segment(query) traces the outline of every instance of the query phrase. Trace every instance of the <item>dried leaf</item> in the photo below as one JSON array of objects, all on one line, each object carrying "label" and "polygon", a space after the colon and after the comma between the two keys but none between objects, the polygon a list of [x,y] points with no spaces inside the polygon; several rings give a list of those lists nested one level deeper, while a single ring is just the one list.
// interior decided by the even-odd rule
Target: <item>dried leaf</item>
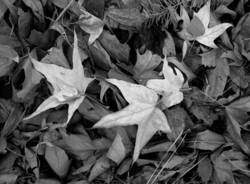
[{"label": "dried leaf", "polygon": [[205,130],[207,131],[200,132],[194,136],[196,137],[192,139],[190,146],[195,149],[208,150],[214,151],[214,150],[218,148],[222,145],[225,144],[225,140],[224,137],[216,133],[209,130]]},{"label": "dried leaf", "polygon": [[23,2],[24,2],[26,6],[30,7],[36,17],[39,19],[40,23],[44,23],[44,15],[43,6],[41,2],[42,1],[36,0],[23,0]]},{"label": "dried leaf", "polygon": [[179,103],[183,100],[183,93],[179,91],[182,88],[184,80],[183,74],[176,68],[173,70],[168,64],[168,62],[166,58],[164,60],[162,72],[164,76],[164,79],[152,79],[147,82],[147,87],[148,87],[154,90],[159,94],[163,96],[162,99],[162,103],[164,108],[168,108]]},{"label": "dried leaf", "polygon": [[91,168],[90,174],[88,180],[91,181],[93,180],[98,176],[104,172],[108,169],[109,169],[111,165],[109,159],[107,157],[103,156],[104,157],[99,158],[96,162],[92,169]]},{"label": "dried leaf", "polygon": [[47,110],[58,106],[64,104],[68,104],[68,116],[67,121],[61,124],[54,125],[54,128],[67,126],[68,123],[71,118],[84,99],[85,97],[85,92],[87,87],[90,82],[94,79],[92,78],[85,77],[84,70],[82,65],[78,47],[78,40],[75,32],[74,46],[73,55],[73,69],[68,69],[52,64],[48,64],[39,62],[32,58],[30,58],[35,68],[44,75],[54,88],[53,95],[44,101],[37,109],[37,110],[27,117],[25,119],[29,119]]},{"label": "dried leaf", "polygon": [[121,126],[133,125],[137,124],[138,126],[136,141],[133,158],[134,163],[139,156],[140,150],[150,139],[158,130],[160,130],[166,133],[170,131],[170,129],[165,116],[160,109],[156,107],[157,102],[158,98],[157,94],[152,90],[141,85],[138,85],[119,80],[113,79],[108,79],[107,81],[117,86],[129,104],[128,106],[121,110],[117,112],[108,115],[104,117],[93,126],[96,128],[104,127],[107,128]]},{"label": "dried leaf", "polygon": [[68,172],[70,164],[71,163],[67,155],[64,150],[56,146],[50,145],[46,145],[45,158],[48,163],[50,166],[58,176],[62,177],[66,176],[67,172]]},{"label": "dried leaf", "polygon": [[229,66],[227,60],[222,58],[218,59],[218,57],[216,61],[216,65],[215,69],[209,71],[208,74],[208,87],[207,85],[205,92],[206,90],[207,95],[215,99],[216,99],[220,96],[223,95],[223,92],[227,82],[227,79],[229,75]]},{"label": "dried leaf", "polygon": [[125,158],[126,154],[126,149],[122,140],[122,138],[120,134],[118,132],[107,154],[107,158],[108,158],[113,161],[117,164],[119,165],[121,161]]},{"label": "dried leaf", "polygon": [[136,8],[134,8],[120,9],[112,7],[105,12],[105,21],[109,26],[110,27],[114,28],[118,28],[126,30],[140,30],[141,27],[144,21],[146,20],[147,16],[144,12],[140,12],[140,10]]},{"label": "dried leaf", "polygon": [[211,178],[213,170],[211,162],[208,158],[203,159],[199,164],[198,167],[198,173],[204,183],[208,183],[208,182]]},{"label": "dried leaf", "polygon": [[86,11],[84,10],[82,10],[82,13],[79,18],[79,24],[81,28],[81,29],[90,34],[90,35],[88,43],[90,45],[100,36],[103,31],[103,27],[104,25],[103,21]]},{"label": "dried leaf", "polygon": [[[194,13],[194,20],[190,20],[186,11],[183,7],[182,12],[182,17],[184,21],[184,24],[183,29],[179,34],[183,39],[188,40],[195,40],[209,47],[213,48],[217,48],[217,47],[214,42],[214,40],[218,37],[228,28],[232,26],[232,25],[228,23],[224,23],[216,25],[210,28],[207,26],[209,26],[210,16],[210,8],[211,0],[210,0],[196,13]],[[203,34],[201,34],[203,30],[199,27],[198,26],[198,22],[200,26],[200,21],[205,29],[205,30]],[[193,28],[196,27],[196,29]]]}]

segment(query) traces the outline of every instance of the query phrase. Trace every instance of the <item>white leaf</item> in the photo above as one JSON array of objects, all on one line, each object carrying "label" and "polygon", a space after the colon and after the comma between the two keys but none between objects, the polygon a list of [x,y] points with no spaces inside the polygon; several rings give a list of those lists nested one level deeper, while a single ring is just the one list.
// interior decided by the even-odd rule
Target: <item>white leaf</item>
[{"label": "white leaf", "polygon": [[160,109],[156,107],[158,100],[158,95],[152,90],[144,86],[131,83],[120,80],[112,79],[108,79],[107,81],[117,86],[129,104],[128,106],[121,110],[103,117],[103,118],[94,125],[95,128],[102,127],[108,128],[117,126],[138,125],[136,140],[134,151],[133,160],[134,162],[138,159],[141,148],[145,145],[158,130],[160,130],[166,133],[171,131],[167,121],[166,117]]},{"label": "white leaf", "polygon": [[184,80],[184,78],[181,72],[176,68],[175,69],[176,75],[173,70],[169,65],[168,67],[168,62],[166,58],[165,58],[162,72],[164,76],[164,79],[152,79],[147,82],[147,87],[148,87],[155,90],[155,91],[163,96],[162,99],[163,104],[166,108],[170,107],[179,103],[183,100],[183,93],[179,91],[182,87]]},{"label": "white leaf", "polygon": [[32,58],[31,59],[35,69],[44,75],[53,88],[53,94],[47,99],[38,107],[36,111],[26,118],[27,119],[31,118],[47,110],[58,106],[64,104],[69,104],[68,111],[68,117],[66,122],[62,124],[55,125],[54,128],[66,126],[76,110],[84,99],[85,97],[85,93],[86,89],[89,84],[94,78],[89,78],[85,77],[80,55],[78,47],[78,40],[75,32],[74,46],[73,53],[73,69],[69,69],[53,64],[41,63]]},{"label": "white leaf", "polygon": [[214,27],[205,29],[205,33],[203,35],[196,38],[197,41],[209,47],[213,48],[217,48],[217,47],[214,42],[214,40],[218,37],[228,28],[232,26],[231,24],[227,23],[222,23],[224,24],[220,24],[215,26]]},{"label": "white leaf", "polygon": [[[184,22],[183,28],[178,34],[179,36],[185,40],[195,40],[199,42],[200,43],[212,48],[217,48],[217,47],[214,42],[214,40],[218,37],[228,28],[232,26],[231,24],[227,23],[219,24],[213,27],[209,28],[210,18],[210,8],[211,0],[207,0],[209,1],[196,13],[194,13],[194,18],[198,18],[201,22],[205,29],[204,33],[202,35],[196,36],[192,36],[192,33],[188,32],[187,29],[189,27],[192,22],[193,21],[190,22],[187,17],[188,17],[186,10],[183,8],[183,10],[181,12],[182,15],[181,15]],[[197,25],[191,25],[192,26],[199,26]]]}]

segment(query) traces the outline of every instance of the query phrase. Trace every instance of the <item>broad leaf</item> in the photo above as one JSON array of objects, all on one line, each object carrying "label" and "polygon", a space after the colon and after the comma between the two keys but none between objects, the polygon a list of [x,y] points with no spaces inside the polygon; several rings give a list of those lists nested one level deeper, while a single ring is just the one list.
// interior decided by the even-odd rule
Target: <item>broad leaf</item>
[{"label": "broad leaf", "polygon": [[73,53],[73,69],[68,69],[52,64],[48,64],[39,62],[32,58],[31,59],[35,69],[43,74],[51,84],[53,88],[53,95],[47,99],[38,107],[36,111],[25,119],[31,118],[49,109],[54,108],[60,105],[64,104],[68,104],[68,117],[66,122],[62,124],[55,125],[54,128],[67,126],[67,125],[73,114],[77,109],[84,99],[85,97],[85,92],[88,85],[94,78],[89,78],[85,77],[84,70],[82,65],[80,56],[77,44],[78,44],[78,40],[75,32],[74,46]]},{"label": "broad leaf", "polygon": [[168,62],[166,58],[165,57],[164,62],[162,72],[164,76],[164,79],[152,79],[147,82],[147,87],[148,87],[154,90],[158,93],[162,95],[162,103],[166,108],[170,107],[179,103],[183,100],[183,93],[179,91],[181,89],[183,85],[184,79],[183,75],[177,68],[173,69],[168,65]]},{"label": "broad leaf", "polygon": [[104,25],[103,21],[86,11],[84,10],[82,10],[82,13],[79,18],[79,24],[81,28],[81,29],[90,34],[89,40],[88,43],[89,44],[95,43],[93,42],[100,36],[103,31],[103,27]]},{"label": "broad leaf", "polygon": [[156,93],[152,90],[143,86],[119,80],[113,79],[108,79],[107,81],[117,86],[129,104],[128,106],[121,110],[117,112],[108,115],[104,117],[94,125],[95,128],[102,127],[108,128],[117,126],[138,125],[136,140],[134,151],[133,160],[134,162],[138,159],[140,151],[144,146],[157,131],[160,130],[166,133],[170,131],[170,127],[169,126],[166,118],[162,111],[158,108],[156,106],[158,102],[158,97]]},{"label": "broad leaf", "polygon": [[[190,20],[187,13],[185,9],[183,7],[181,14],[181,19],[182,17],[184,22],[183,29],[179,34],[183,39],[188,40],[195,40],[199,42],[200,43],[212,48],[217,48],[217,47],[214,42],[214,40],[218,37],[228,28],[232,26],[232,25],[228,23],[224,23],[216,25],[210,28],[209,26],[210,18],[210,8],[211,0],[210,0],[196,13],[194,13],[194,17],[190,22]],[[200,25],[200,27],[197,26]],[[203,33],[203,34],[200,33],[204,32]]]},{"label": "broad leaf", "polygon": [[50,145],[46,145],[45,158],[50,166],[58,176],[63,177],[66,175],[69,169],[70,163],[70,161],[67,155],[64,150],[56,146]]}]

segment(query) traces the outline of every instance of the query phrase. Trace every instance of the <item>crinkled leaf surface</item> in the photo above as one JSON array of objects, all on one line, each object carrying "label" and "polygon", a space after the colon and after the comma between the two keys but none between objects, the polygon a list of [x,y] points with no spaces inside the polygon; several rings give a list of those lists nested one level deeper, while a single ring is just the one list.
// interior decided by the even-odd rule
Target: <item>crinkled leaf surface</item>
[{"label": "crinkled leaf surface", "polygon": [[53,87],[54,91],[52,96],[47,99],[38,107],[36,111],[26,118],[31,118],[47,110],[58,106],[64,104],[68,104],[68,116],[67,120],[64,124],[55,126],[55,127],[66,126],[74,113],[82,102],[85,97],[85,91],[88,85],[94,78],[89,78],[85,77],[83,68],[77,44],[78,40],[76,34],[75,35],[73,54],[73,69],[68,69],[52,64],[48,64],[39,62],[32,58],[32,62],[36,70],[43,74]]},{"label": "crinkled leaf surface", "polygon": [[[164,79],[152,79],[147,82],[147,87],[148,87],[154,90],[158,93],[162,95],[162,102],[165,107],[170,107],[179,103],[183,100],[183,94],[180,90],[183,84],[184,80],[183,74],[176,68],[175,67],[175,72],[168,64],[168,62],[166,58],[165,57],[164,62],[162,72],[164,76]],[[176,75],[175,73],[176,71]]]},{"label": "crinkled leaf surface", "polygon": [[117,126],[138,125],[136,140],[133,157],[134,163],[138,159],[140,151],[142,148],[158,130],[160,130],[166,133],[171,131],[167,121],[166,117],[160,109],[156,107],[158,100],[158,96],[155,91],[144,86],[131,83],[120,80],[114,79],[108,79],[107,81],[113,84],[119,88],[124,97],[128,101],[129,105],[118,112],[112,113],[104,117],[94,125],[95,128],[102,127],[108,128]]}]

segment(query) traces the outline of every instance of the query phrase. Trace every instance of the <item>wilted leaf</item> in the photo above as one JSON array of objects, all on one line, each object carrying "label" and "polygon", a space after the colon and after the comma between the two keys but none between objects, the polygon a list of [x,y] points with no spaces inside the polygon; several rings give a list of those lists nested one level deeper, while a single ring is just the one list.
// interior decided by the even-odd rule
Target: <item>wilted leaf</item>
[{"label": "wilted leaf", "polygon": [[67,172],[68,172],[69,168],[71,162],[68,157],[64,150],[56,146],[50,145],[46,145],[45,158],[48,163],[53,170],[58,176],[62,177],[66,176]]},{"label": "wilted leaf", "polygon": [[117,86],[129,104],[128,106],[121,110],[103,117],[103,118],[94,125],[95,128],[105,127],[106,128],[121,126],[133,125],[137,124],[138,126],[136,141],[133,158],[134,163],[139,156],[140,151],[155,133],[160,130],[166,133],[170,131],[169,125],[165,116],[160,109],[156,107],[157,102],[158,98],[157,94],[152,90],[143,86],[114,79],[108,79],[107,81]]}]

